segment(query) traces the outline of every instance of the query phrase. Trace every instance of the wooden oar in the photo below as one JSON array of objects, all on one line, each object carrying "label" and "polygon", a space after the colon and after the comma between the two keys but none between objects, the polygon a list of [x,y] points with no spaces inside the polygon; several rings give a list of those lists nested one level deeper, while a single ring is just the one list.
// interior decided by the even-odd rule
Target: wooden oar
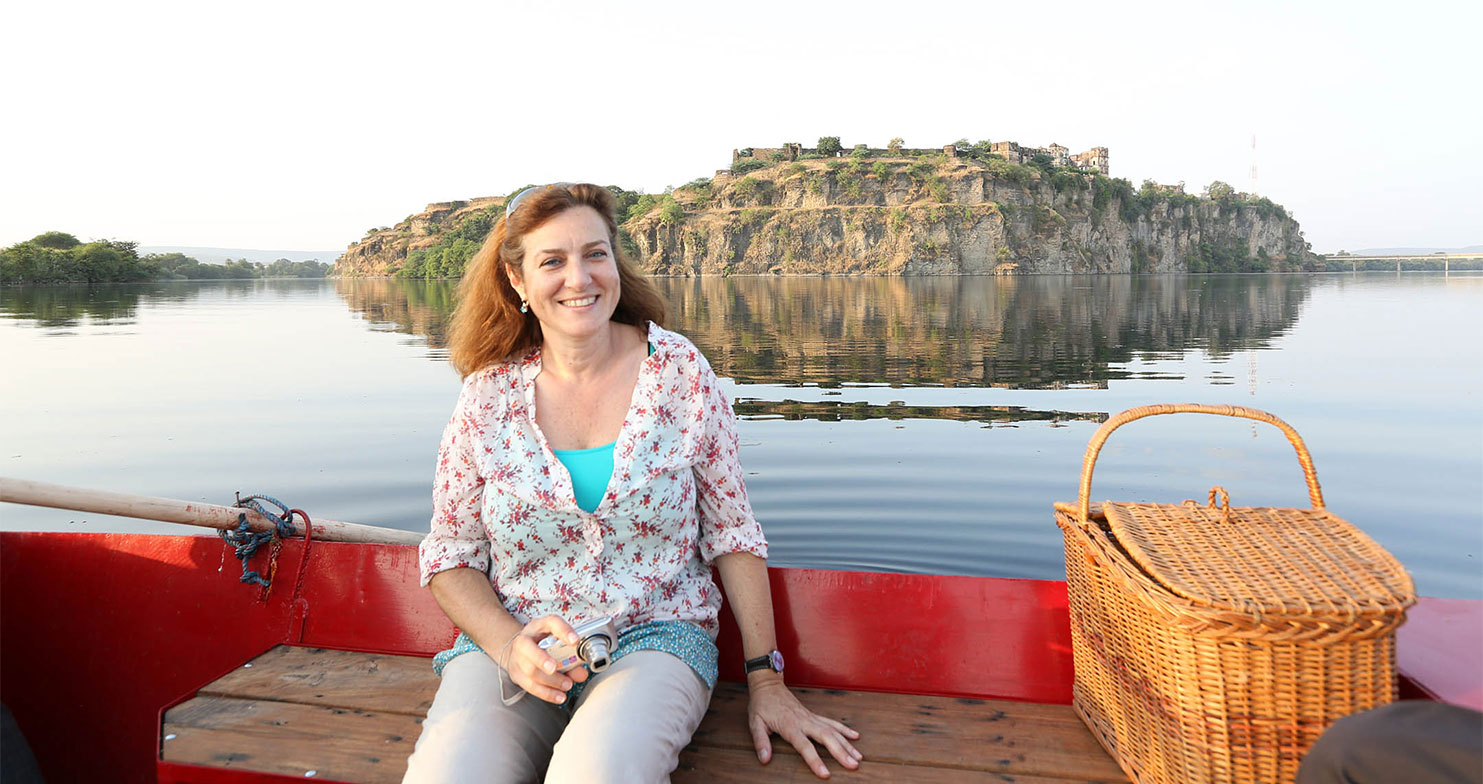
[{"label": "wooden oar", "polygon": [[[172,499],[84,489],[40,482],[0,477],[0,502],[23,504],[223,529],[236,528],[240,514],[245,514],[250,528],[255,531],[269,531],[274,527],[272,522],[253,510]],[[311,518],[314,540],[343,542],[416,545],[424,538],[421,533],[315,518]]]}]

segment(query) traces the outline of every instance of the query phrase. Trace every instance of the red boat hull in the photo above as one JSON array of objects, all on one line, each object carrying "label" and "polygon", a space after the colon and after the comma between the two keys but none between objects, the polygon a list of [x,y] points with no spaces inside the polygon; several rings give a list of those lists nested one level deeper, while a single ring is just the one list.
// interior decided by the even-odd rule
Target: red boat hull
[{"label": "red boat hull", "polygon": [[[160,710],[278,643],[427,656],[450,644],[455,631],[417,580],[416,550],[407,546],[316,543],[286,542],[273,588],[263,600],[260,589],[239,583],[240,568],[218,538],[111,534],[4,533],[0,535],[0,637],[0,694],[29,740],[47,781],[155,781]],[[773,569],[771,575],[780,647],[789,653],[789,681],[804,686],[1070,703],[1072,668],[1064,582],[1052,581]],[[1483,602],[1423,599],[1402,631],[1400,654],[1408,692],[1483,708],[1483,687],[1478,676],[1483,647]],[[721,641],[723,679],[740,680],[741,660],[734,624],[725,615]],[[191,781],[242,781],[240,772],[197,772]]]}]

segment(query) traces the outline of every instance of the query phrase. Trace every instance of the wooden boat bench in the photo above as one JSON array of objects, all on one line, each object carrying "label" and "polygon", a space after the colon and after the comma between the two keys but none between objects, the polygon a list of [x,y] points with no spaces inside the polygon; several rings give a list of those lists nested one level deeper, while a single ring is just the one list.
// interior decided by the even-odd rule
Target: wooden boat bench
[{"label": "wooden boat bench", "polygon": [[[400,781],[437,686],[428,658],[279,645],[204,687],[162,714],[159,781],[184,782],[317,780],[393,784]],[[830,765],[836,781],[897,782],[1013,781],[1022,784],[1061,784],[1129,781],[1067,705],[799,688],[799,698],[815,711],[840,718],[860,731],[866,762],[855,773]],[[717,686],[706,718],[681,758],[675,782],[818,781],[792,748],[774,738],[775,759],[765,767],[758,764],[746,724],[747,695],[744,684],[724,682]]]}]

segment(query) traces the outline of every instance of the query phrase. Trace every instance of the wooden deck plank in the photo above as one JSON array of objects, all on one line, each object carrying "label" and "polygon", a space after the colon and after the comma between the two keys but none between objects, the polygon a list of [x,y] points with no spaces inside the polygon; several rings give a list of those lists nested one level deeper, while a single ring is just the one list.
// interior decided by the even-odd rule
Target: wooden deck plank
[{"label": "wooden deck plank", "polygon": [[[887,694],[796,689],[799,699],[814,712],[840,719],[861,732],[860,749],[870,761],[1066,778],[1078,780],[1128,781],[1069,706]],[[746,721],[748,695],[743,684],[719,683],[706,716],[691,745],[751,751],[753,747]],[[775,740],[774,749],[796,755],[790,745]]]},{"label": "wooden deck plank", "polygon": [[165,761],[304,777],[312,769],[316,778],[377,784],[399,782],[420,730],[421,718],[398,713],[381,713],[280,702],[216,697],[196,697],[168,710],[164,720],[161,756]]},{"label": "wooden deck plank", "polygon": [[439,680],[427,658],[278,645],[252,660],[251,666],[238,668],[202,688],[197,694],[249,699],[268,700],[387,713],[400,713],[422,717],[430,707]]},{"label": "wooden deck plank", "polygon": [[[438,683],[427,658],[279,646],[202,688],[196,697],[170,710],[166,718],[163,760],[301,776],[312,769],[318,778],[379,783],[399,781]],[[850,772],[835,763],[830,769],[855,781],[1017,781],[1023,784],[1066,784],[1128,781],[1068,706],[1015,702],[797,688],[800,699],[814,711],[843,720],[863,733],[859,746],[867,761],[860,771]],[[706,716],[682,759],[675,781],[815,781],[790,744],[774,738],[775,758],[767,767],[757,763],[746,721],[747,693],[744,683],[719,683]]]},{"label": "wooden deck plank", "polygon": [[[681,753],[679,766],[670,779],[675,784],[701,784],[707,782],[734,784],[741,782],[783,782],[791,784],[818,784],[819,780],[798,756],[777,755],[767,766],[760,765],[754,752],[711,747],[697,748],[692,746]],[[1017,784],[1111,784],[1115,780],[1055,778],[1015,773],[993,773],[980,770],[953,769],[880,762],[867,759],[858,770],[850,771],[831,761],[831,781],[865,784],[910,782],[914,784],[958,784],[964,782],[1013,782]]]}]

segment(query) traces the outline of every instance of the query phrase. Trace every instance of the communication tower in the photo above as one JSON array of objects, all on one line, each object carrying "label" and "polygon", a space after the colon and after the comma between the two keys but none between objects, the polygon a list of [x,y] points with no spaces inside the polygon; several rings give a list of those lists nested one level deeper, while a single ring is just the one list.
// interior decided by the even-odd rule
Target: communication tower
[{"label": "communication tower", "polygon": [[1249,193],[1254,196],[1258,194],[1257,184],[1258,186],[1257,149],[1256,136],[1254,133],[1251,138],[1251,163],[1249,177]]}]

